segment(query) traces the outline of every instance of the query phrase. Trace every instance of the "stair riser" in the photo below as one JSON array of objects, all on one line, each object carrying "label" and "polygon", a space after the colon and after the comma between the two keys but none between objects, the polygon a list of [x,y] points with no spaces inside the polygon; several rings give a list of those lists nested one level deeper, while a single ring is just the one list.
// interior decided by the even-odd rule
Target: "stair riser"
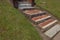
[{"label": "stair riser", "polygon": [[41,13],[43,14],[39,13],[36,13],[38,14],[31,15],[31,18],[39,16],[46,15],[46,13]]},{"label": "stair riser", "polygon": [[41,23],[46,21],[47,20],[52,18],[50,17],[48,18],[44,18],[42,21],[40,18],[40,20],[36,22],[31,20],[33,22],[35,23],[33,24],[37,24],[37,25]]}]

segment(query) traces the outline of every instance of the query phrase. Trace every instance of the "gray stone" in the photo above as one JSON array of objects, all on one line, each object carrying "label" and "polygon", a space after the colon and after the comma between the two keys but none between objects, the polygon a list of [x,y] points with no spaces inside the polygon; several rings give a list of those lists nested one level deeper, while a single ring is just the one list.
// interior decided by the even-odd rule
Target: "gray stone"
[{"label": "gray stone", "polygon": [[51,38],[59,31],[60,31],[60,25],[58,24],[54,26],[50,29],[44,33],[46,35]]}]

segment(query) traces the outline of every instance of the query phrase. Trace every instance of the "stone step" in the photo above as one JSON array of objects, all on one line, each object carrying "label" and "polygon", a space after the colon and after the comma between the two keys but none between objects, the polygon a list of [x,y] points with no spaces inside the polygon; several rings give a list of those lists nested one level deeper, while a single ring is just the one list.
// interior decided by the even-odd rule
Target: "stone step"
[{"label": "stone step", "polygon": [[23,2],[19,2],[18,8],[20,9],[24,9],[28,8],[26,9],[31,8],[35,8],[31,6],[33,5],[31,3]]},{"label": "stone step", "polygon": [[17,2],[20,4],[32,4],[30,3],[25,1],[23,2]]},{"label": "stone step", "polygon": [[58,32],[60,31],[60,25],[58,24],[57,24],[50,29],[44,33],[45,35],[51,38],[55,36],[57,33]]},{"label": "stone step", "polygon": [[18,7],[32,7],[31,4],[19,4]]},{"label": "stone step", "polygon": [[19,4],[23,6],[24,5],[32,6],[30,5],[32,4]]},{"label": "stone step", "polygon": [[28,14],[32,14],[42,12],[39,10],[35,10],[37,9],[33,10],[35,9],[31,10],[25,10],[24,13]]},{"label": "stone step", "polygon": [[31,7],[25,6],[27,7],[22,6],[24,7],[20,7],[17,9],[27,9],[34,8],[36,7]]},{"label": "stone step", "polygon": [[41,28],[44,29],[48,27],[49,27],[57,22],[57,20],[49,19],[50,20],[46,20],[46,21],[39,24],[37,25]]},{"label": "stone step", "polygon": [[60,32],[56,33],[58,34],[52,39],[55,40],[60,40]]}]

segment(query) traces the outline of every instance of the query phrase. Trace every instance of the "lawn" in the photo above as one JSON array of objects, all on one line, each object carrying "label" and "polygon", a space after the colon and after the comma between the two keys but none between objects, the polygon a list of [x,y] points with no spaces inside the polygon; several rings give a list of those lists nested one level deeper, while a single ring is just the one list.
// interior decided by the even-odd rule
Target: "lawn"
[{"label": "lawn", "polygon": [[42,38],[41,38],[36,30],[27,19],[24,15],[21,14],[23,13],[21,13],[16,9],[12,7],[8,0],[0,0],[0,40],[42,40]]},{"label": "lawn", "polygon": [[60,0],[36,0],[36,4],[41,7],[49,11],[59,19],[60,19]]}]

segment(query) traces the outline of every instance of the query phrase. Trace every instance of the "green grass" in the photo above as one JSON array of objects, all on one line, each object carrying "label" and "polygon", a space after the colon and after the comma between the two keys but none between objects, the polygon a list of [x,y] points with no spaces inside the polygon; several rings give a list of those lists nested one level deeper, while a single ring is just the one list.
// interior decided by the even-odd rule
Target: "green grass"
[{"label": "green grass", "polygon": [[[36,4],[41,7],[48,10],[54,15],[58,18],[60,19],[60,0],[36,0]],[[45,2],[47,3],[42,3]]]},{"label": "green grass", "polygon": [[0,40],[42,40],[42,39],[39,35],[36,30],[25,17],[25,16],[21,14],[23,13],[21,13],[17,10],[13,8],[10,4],[11,3],[7,3],[10,1],[6,0],[0,0]]}]

